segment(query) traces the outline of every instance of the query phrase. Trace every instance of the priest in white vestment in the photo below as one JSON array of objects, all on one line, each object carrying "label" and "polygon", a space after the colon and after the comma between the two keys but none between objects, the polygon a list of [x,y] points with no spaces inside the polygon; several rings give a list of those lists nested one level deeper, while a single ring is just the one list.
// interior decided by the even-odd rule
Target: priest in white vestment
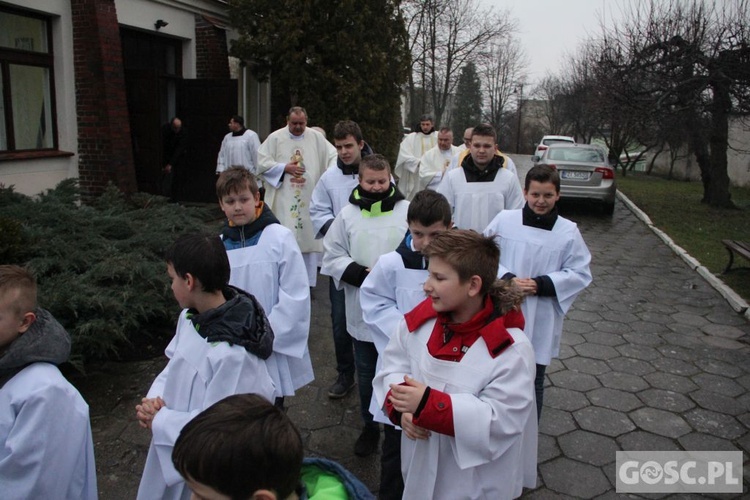
[{"label": "priest in white vestment", "polygon": [[303,107],[292,107],[289,112],[287,126],[271,133],[259,148],[257,173],[262,177],[266,190],[264,201],[283,225],[293,232],[298,243],[307,269],[310,286],[315,286],[319,256],[323,249],[321,240],[316,240],[310,216],[310,204],[313,190],[321,176],[330,165],[335,165],[337,154],[335,149],[320,132],[307,127],[307,113]]},{"label": "priest in white vestment", "polygon": [[411,198],[418,192],[425,189],[436,190],[453,157],[458,154],[459,147],[453,146],[453,134],[450,128],[444,126],[438,133],[438,142],[437,146],[427,151],[420,160],[420,165],[418,171],[418,182],[415,190]]},{"label": "priest in white vestment", "polygon": [[409,134],[402,140],[396,164],[394,170],[394,174],[399,178],[398,185],[399,189],[405,196],[410,201],[416,193],[415,187],[417,186],[419,179],[418,171],[421,157],[429,150],[436,146],[437,142],[437,133],[434,128],[434,121],[430,115],[423,115],[420,119],[420,130]]}]

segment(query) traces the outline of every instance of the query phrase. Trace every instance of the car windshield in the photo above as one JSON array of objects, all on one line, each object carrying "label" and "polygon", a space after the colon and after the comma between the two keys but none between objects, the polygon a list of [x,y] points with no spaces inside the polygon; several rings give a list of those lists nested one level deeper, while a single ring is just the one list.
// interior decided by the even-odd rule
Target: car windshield
[{"label": "car windshield", "polygon": [[548,145],[559,143],[573,143],[573,141],[566,139],[555,138],[552,138],[548,139],[544,139],[543,142],[544,145]]},{"label": "car windshield", "polygon": [[548,153],[548,158],[552,160],[577,162],[592,163],[600,163],[605,161],[603,155],[600,150],[592,149],[585,149],[572,147],[570,148],[551,148]]}]

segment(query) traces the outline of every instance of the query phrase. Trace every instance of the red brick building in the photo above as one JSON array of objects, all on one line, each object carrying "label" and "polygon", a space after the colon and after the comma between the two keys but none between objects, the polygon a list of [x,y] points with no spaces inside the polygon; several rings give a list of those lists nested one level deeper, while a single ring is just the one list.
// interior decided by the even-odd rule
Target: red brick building
[{"label": "red brick building", "polygon": [[0,182],[30,196],[55,186],[62,178],[77,177],[85,196],[97,196],[110,181],[126,192],[158,192],[162,173],[161,126],[179,115],[189,136],[189,176],[192,182],[186,196],[192,199],[212,198],[215,160],[230,115],[238,113],[246,116],[246,124],[264,137],[268,132],[268,86],[255,82],[242,64],[228,56],[228,44],[233,35],[228,25],[226,0],[3,0],[0,4],[0,108]]}]

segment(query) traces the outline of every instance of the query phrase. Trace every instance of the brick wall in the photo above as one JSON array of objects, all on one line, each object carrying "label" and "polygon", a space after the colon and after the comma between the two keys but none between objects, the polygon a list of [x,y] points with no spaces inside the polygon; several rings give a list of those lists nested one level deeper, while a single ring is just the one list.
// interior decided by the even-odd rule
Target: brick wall
[{"label": "brick wall", "polygon": [[228,52],[226,34],[225,30],[215,26],[200,15],[195,15],[196,33],[195,37],[196,53],[196,70],[197,78],[226,79],[230,77],[228,61]]},{"label": "brick wall", "polygon": [[121,43],[114,0],[71,0],[71,6],[73,22],[75,80],[78,132],[79,175],[80,185],[85,199],[101,194],[110,180],[124,192],[131,193],[137,190],[132,150],[122,57]]}]

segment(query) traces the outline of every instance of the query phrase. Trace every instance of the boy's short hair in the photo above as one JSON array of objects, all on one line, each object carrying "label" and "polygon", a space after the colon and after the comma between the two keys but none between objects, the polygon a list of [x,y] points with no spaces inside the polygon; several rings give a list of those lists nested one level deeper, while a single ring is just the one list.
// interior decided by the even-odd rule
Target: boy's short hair
[{"label": "boy's short hair", "polygon": [[427,113],[420,116],[420,122],[429,121],[434,123],[434,119],[432,115]]},{"label": "boy's short hair", "polygon": [[364,169],[368,169],[376,171],[381,171],[386,170],[390,175],[391,171],[390,166],[387,160],[383,155],[375,153],[363,157],[360,163],[359,170],[359,174],[360,180],[362,177],[362,172]]},{"label": "boy's short hair", "polygon": [[421,251],[427,258],[438,257],[455,269],[462,283],[467,282],[472,276],[477,275],[482,279],[481,293],[488,293],[497,277],[500,253],[499,247],[496,245],[494,237],[488,237],[471,230],[457,230],[444,231],[433,236],[429,244]]},{"label": "boy's short hair", "polygon": [[265,489],[275,492],[278,499],[287,498],[299,486],[301,465],[303,460],[303,446],[299,432],[284,412],[256,394],[241,394],[228,397],[212,405],[193,419],[182,429],[173,449],[172,460],[176,469],[184,478],[196,481],[234,499],[248,499],[258,490]]},{"label": "boy's short hair", "polygon": [[341,140],[346,139],[346,137],[350,135],[354,137],[357,143],[360,143],[363,139],[362,131],[356,122],[349,120],[343,120],[345,121],[340,121],[335,125],[333,135],[334,140]]},{"label": "boy's short hair", "polygon": [[242,116],[238,115],[233,115],[231,118],[231,120],[239,124],[243,127],[244,127],[244,119]]},{"label": "boy's short hair", "polygon": [[525,180],[525,190],[528,191],[531,181],[536,181],[542,183],[551,182],[555,187],[558,194],[560,190],[560,177],[557,170],[547,165],[538,165],[531,168],[527,173]]},{"label": "boy's short hair", "polygon": [[495,143],[497,143],[497,134],[495,129],[491,124],[482,123],[477,125],[473,129],[471,136],[472,138],[475,136],[483,136],[487,137],[488,136],[492,137]]},{"label": "boy's short hair", "polygon": [[219,200],[232,193],[238,193],[248,188],[254,196],[259,193],[259,189],[256,177],[248,170],[242,166],[235,166],[230,167],[221,173],[218,178],[216,184],[216,193]]},{"label": "boy's short hair", "polygon": [[230,266],[225,247],[218,235],[203,233],[188,233],[180,236],[165,252],[165,259],[167,263],[171,264],[175,271],[180,277],[185,278],[188,273],[200,282],[203,291],[208,292],[222,291],[228,284],[230,276]]},{"label": "boy's short hair", "polygon": [[425,189],[417,193],[409,205],[407,212],[407,223],[417,222],[424,226],[429,226],[438,222],[442,222],[447,227],[451,227],[452,217],[452,213],[450,205],[444,195],[434,191]]},{"label": "boy's short hair", "polygon": [[0,265],[0,297],[11,291],[18,291],[18,298],[13,302],[12,307],[19,318],[29,312],[33,312],[37,306],[37,287],[35,278],[33,274],[25,268],[15,265]]}]

